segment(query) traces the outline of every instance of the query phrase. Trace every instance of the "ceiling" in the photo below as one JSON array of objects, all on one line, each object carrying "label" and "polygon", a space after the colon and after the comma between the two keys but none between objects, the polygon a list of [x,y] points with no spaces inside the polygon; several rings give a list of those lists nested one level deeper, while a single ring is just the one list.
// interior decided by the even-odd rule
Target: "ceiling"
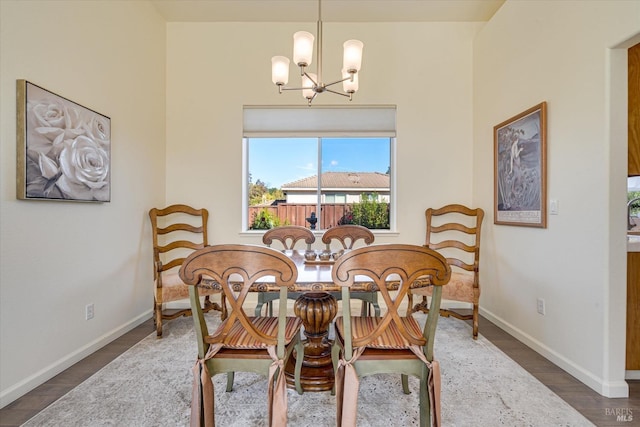
[{"label": "ceiling", "polygon": [[[455,22],[488,21],[506,0],[322,0],[322,21],[332,22]],[[314,22],[318,20],[318,4],[316,0],[151,0],[166,22]]]}]

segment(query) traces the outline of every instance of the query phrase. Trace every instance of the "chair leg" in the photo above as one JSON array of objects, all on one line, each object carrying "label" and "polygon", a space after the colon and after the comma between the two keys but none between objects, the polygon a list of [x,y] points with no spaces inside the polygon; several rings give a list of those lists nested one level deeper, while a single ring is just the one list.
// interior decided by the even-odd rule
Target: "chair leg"
[{"label": "chair leg", "polygon": [[212,310],[220,311],[221,315],[221,320],[225,320],[227,316],[226,296],[221,292],[220,300],[219,304],[211,300],[209,295],[205,296],[203,307],[203,312],[208,312]]},{"label": "chair leg", "polygon": [[257,317],[261,316],[262,308],[266,303],[266,311],[268,316],[271,317],[273,316],[273,305],[272,301],[266,293],[261,293],[261,291],[258,295],[258,302],[255,309],[255,316]]},{"label": "chair leg", "polygon": [[227,317],[228,315],[226,303],[226,297],[224,293],[221,293],[221,298],[220,302],[221,310],[221,320],[224,321]]},{"label": "chair leg", "polygon": [[381,313],[379,304],[376,302],[372,303],[372,304],[374,311],[375,318],[376,317],[380,317],[380,315]]},{"label": "chair leg", "polygon": [[410,289],[407,294],[408,303],[407,304],[407,314],[413,313],[414,312],[413,307],[413,294]]},{"label": "chair leg", "polygon": [[474,304],[473,307],[473,340],[477,340],[478,336],[479,316],[479,308],[478,304]]},{"label": "chair leg", "polygon": [[369,315],[369,303],[363,300],[362,302],[361,311],[361,317],[368,317]]},{"label": "chair leg", "polygon": [[257,294],[258,300],[255,310],[255,314],[254,312],[255,317],[260,317],[261,315],[262,308],[264,304],[264,297],[263,293],[259,293]]},{"label": "chair leg", "polygon": [[428,299],[426,296],[422,296],[422,301],[413,306],[410,310],[411,313],[415,312],[420,311],[427,314],[429,313],[429,308]]},{"label": "chair leg", "polygon": [[155,299],[154,299],[152,311],[153,312],[152,319],[153,317],[154,329],[156,326],[156,304]]},{"label": "chair leg", "polygon": [[157,303],[155,304],[154,313],[154,322],[155,324],[157,337],[162,337],[162,304]]},{"label": "chair leg", "polygon": [[[337,345],[333,345],[331,351],[332,361],[334,372],[334,378],[336,378],[337,374],[338,367],[340,354],[340,347]],[[331,396],[335,395],[336,391],[336,387],[334,382],[334,385],[331,391]]]},{"label": "chair leg", "polygon": [[294,373],[294,377],[295,387],[298,394],[301,395],[305,392],[304,391],[301,385],[300,379],[301,375],[301,370],[304,357],[304,343],[301,339],[296,345],[295,352],[296,350],[296,361]]},{"label": "chair leg", "polygon": [[403,390],[404,395],[405,394],[409,394],[411,393],[408,385],[408,375],[404,374],[401,374],[401,378]]},{"label": "chair leg", "polygon": [[422,374],[420,378],[420,393],[419,400],[420,422],[420,427],[427,427],[432,425],[431,421],[431,417],[429,396],[427,380],[428,376],[428,369],[425,364],[422,370]]},{"label": "chair leg", "polygon": [[233,388],[234,378],[234,374],[236,374],[232,371],[227,373],[227,379],[226,392],[231,392]]},{"label": "chair leg", "polygon": [[380,307],[377,301],[377,297],[375,293],[371,293],[371,295],[362,296],[361,317],[366,317],[371,316],[373,311],[375,317],[380,317]]}]

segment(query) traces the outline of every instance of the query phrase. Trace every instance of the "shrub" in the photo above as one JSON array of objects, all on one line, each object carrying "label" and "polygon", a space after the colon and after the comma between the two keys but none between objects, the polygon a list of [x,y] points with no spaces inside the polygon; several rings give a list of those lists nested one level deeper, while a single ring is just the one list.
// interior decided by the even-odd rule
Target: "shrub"
[{"label": "shrub", "polygon": [[363,193],[361,196],[361,202],[352,204],[351,211],[343,216],[338,223],[339,225],[348,224],[354,224],[363,226],[370,229],[390,229],[389,214],[389,203],[379,201],[379,196],[375,193],[369,194]]},{"label": "shrub", "polygon": [[262,209],[257,213],[255,214],[250,228],[256,230],[263,230],[270,229],[276,227],[280,225],[280,221],[278,217],[273,214],[266,209]]}]

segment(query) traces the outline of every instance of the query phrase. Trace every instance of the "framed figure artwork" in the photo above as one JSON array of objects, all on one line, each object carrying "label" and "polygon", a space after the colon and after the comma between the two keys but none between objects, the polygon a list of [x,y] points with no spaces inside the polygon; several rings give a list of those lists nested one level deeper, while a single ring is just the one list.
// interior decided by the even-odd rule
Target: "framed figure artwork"
[{"label": "framed figure artwork", "polygon": [[546,194],[546,102],[542,102],[499,124],[494,127],[494,224],[524,226],[546,228],[547,215]]},{"label": "framed figure artwork", "polygon": [[111,154],[111,123],[110,118],[25,80],[17,80],[17,198],[24,200],[41,200],[103,202],[110,202]]}]

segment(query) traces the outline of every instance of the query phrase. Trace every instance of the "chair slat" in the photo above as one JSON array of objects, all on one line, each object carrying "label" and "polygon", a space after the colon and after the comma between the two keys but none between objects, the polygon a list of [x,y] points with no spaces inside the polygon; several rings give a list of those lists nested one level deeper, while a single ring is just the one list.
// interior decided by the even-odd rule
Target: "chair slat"
[{"label": "chair slat", "polygon": [[205,246],[203,242],[198,243],[190,241],[184,240],[178,240],[170,243],[166,245],[161,245],[157,246],[157,250],[161,253],[166,253],[173,250],[180,249],[188,249],[195,250],[203,248]]},{"label": "chair slat", "polygon": [[177,223],[166,227],[157,229],[157,233],[163,235],[174,232],[179,231],[184,231],[194,233],[203,233],[204,230],[203,226],[194,226],[189,224],[183,223]]}]

